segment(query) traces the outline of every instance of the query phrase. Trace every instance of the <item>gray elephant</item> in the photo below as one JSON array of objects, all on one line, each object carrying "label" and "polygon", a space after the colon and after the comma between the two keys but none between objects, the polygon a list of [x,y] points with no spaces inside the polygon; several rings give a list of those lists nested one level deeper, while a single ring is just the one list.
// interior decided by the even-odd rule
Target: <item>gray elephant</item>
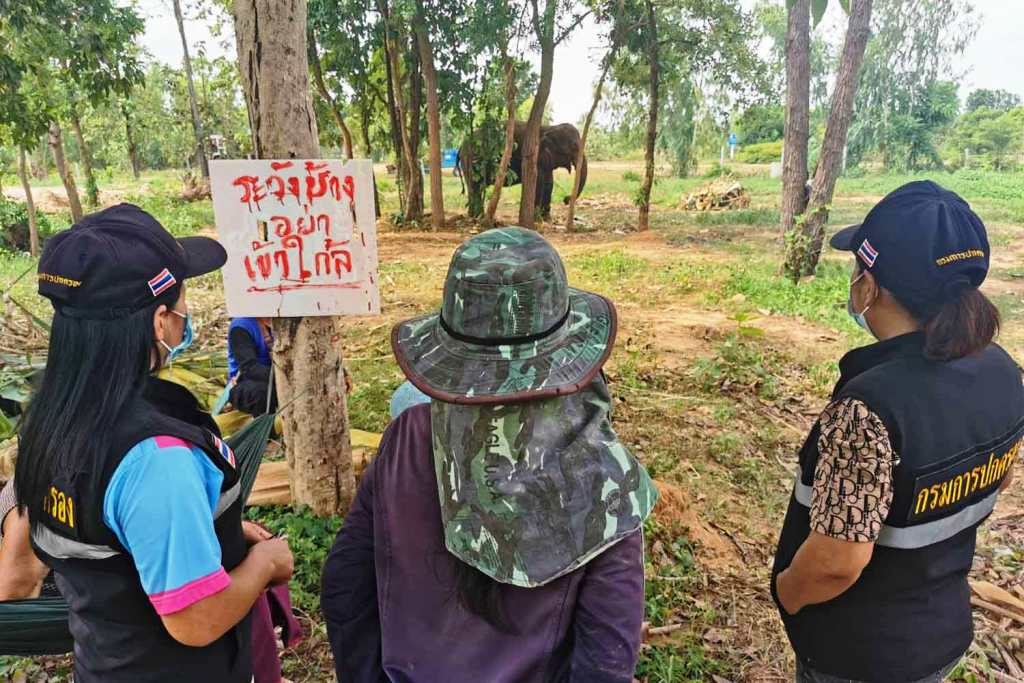
[{"label": "gray elephant", "polygon": [[[573,124],[564,123],[541,127],[540,142],[537,164],[538,168],[535,199],[537,208],[545,218],[549,217],[553,187],[553,170],[563,168],[572,173],[581,144],[580,132]],[[473,159],[470,142],[466,141],[459,150],[456,165],[457,171],[463,179],[463,191],[465,191],[465,178],[470,176],[470,166],[476,166],[478,179],[482,178],[484,185],[493,185],[499,164],[499,158],[479,160]],[[525,134],[526,122],[517,122],[515,126],[513,150],[505,183],[506,186],[522,183],[522,162],[521,145]],[[580,171],[580,195],[583,190],[587,177],[587,160],[584,154]]]}]

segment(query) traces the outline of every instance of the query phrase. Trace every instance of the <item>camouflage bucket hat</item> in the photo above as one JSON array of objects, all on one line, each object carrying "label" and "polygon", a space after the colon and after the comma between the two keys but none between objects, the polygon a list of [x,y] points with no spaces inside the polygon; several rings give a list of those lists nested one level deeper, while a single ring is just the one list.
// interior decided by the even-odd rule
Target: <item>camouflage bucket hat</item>
[{"label": "camouflage bucket hat", "polygon": [[411,382],[431,398],[450,403],[473,404],[507,403],[575,393],[590,383],[609,356],[615,339],[616,319],[614,305],[602,296],[569,288],[564,267],[556,250],[535,231],[514,227],[489,230],[464,242],[454,253],[445,283],[441,311],[401,323],[392,330],[392,345],[398,363]]},{"label": "camouflage bucket hat", "polygon": [[620,442],[609,422],[610,395],[600,375],[585,390],[571,395],[507,405],[456,405],[434,401],[431,407],[434,460],[446,547],[454,556],[500,582],[526,587],[540,586],[577,569],[642,526],[659,496],[646,470]]}]

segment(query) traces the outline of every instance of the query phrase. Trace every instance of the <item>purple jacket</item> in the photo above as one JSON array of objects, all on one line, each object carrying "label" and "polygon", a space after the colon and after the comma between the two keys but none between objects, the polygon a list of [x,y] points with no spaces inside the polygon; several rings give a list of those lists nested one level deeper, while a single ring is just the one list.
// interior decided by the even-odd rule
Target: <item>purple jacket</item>
[{"label": "purple jacket", "polygon": [[452,577],[455,558],[445,549],[431,445],[430,405],[424,404],[408,409],[386,429],[379,454],[364,473],[356,498],[323,569],[322,604],[340,683],[632,683],[644,613],[643,539],[640,531],[618,543],[580,569],[541,587],[529,589],[502,584],[506,614],[519,634],[507,635],[462,608],[455,598]]}]

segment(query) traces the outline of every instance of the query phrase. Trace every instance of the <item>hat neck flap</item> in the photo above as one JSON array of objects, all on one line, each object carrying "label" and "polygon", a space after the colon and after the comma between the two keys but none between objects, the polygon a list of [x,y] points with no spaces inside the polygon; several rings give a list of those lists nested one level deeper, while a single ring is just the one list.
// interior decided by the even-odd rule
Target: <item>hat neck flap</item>
[{"label": "hat neck flap", "polygon": [[566,396],[507,405],[458,405],[434,401],[431,406],[434,459],[446,546],[453,555],[500,582],[525,587],[541,586],[580,567],[640,527],[657,501],[657,492],[646,470],[620,442],[609,421],[610,395],[600,375],[585,390]]}]

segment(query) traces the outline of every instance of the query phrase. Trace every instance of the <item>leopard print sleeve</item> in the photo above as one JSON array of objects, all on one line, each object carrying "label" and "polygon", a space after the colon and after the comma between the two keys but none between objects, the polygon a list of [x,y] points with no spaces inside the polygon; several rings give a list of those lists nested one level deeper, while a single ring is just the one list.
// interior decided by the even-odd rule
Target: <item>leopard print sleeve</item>
[{"label": "leopard print sleeve", "polygon": [[896,460],[885,424],[864,403],[853,399],[844,399],[829,406],[820,418],[819,457],[812,490],[810,521],[812,530],[836,539],[854,542],[869,543],[877,540],[893,499],[892,470]]}]

